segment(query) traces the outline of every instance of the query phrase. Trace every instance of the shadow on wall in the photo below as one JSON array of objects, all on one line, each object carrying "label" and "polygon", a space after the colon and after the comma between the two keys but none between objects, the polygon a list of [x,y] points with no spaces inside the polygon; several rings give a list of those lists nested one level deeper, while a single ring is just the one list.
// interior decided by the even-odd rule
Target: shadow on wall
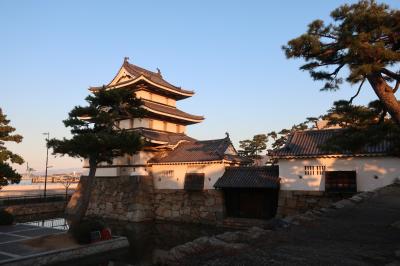
[{"label": "shadow on wall", "polygon": [[184,185],[185,179],[186,174],[191,173],[205,173],[204,184],[204,189],[214,189],[213,184],[223,175],[225,171],[225,164],[209,164],[199,165],[193,164],[195,165],[156,165],[152,167],[151,174],[153,175],[155,188],[158,189],[183,189]]},{"label": "shadow on wall", "polygon": [[322,173],[311,175],[305,175],[305,166],[324,166],[326,171],[356,171],[357,175],[357,187],[358,191],[367,191],[391,184],[398,178],[400,178],[400,158],[392,157],[344,157],[340,158],[311,158],[283,160],[280,161],[281,186],[285,189],[290,190],[300,190],[323,191],[325,190],[325,175]]}]

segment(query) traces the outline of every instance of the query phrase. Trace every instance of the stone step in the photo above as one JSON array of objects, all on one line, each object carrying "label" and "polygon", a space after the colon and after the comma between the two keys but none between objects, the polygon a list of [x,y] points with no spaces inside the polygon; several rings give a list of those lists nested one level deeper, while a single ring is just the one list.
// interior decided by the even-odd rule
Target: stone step
[{"label": "stone step", "polygon": [[258,219],[240,218],[236,218],[230,217],[225,219],[224,218],[223,225],[224,227],[238,229],[244,229],[254,227],[254,226],[263,228],[269,225],[268,221],[266,220]]}]

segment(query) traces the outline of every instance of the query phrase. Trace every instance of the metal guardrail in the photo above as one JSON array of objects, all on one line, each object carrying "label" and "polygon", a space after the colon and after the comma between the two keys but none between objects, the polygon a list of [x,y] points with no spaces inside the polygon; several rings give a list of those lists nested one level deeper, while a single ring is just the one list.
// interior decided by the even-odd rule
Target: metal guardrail
[{"label": "metal guardrail", "polygon": [[54,219],[49,219],[34,221],[24,223],[24,224],[37,226],[40,227],[55,228],[57,229],[68,230],[68,225],[65,219],[63,218],[52,218]]},{"label": "metal guardrail", "polygon": [[[47,180],[47,183],[62,183],[66,181],[70,182],[71,183],[78,183],[80,179],[80,175],[79,177],[63,176],[49,176]],[[39,183],[44,183],[45,181],[45,177],[43,176],[39,176],[35,177],[32,177],[32,184]]]},{"label": "metal guardrail", "polygon": [[51,194],[44,197],[44,195],[39,194],[37,195],[12,196],[0,197],[0,206],[22,205],[26,204],[37,203],[59,202],[61,201],[68,202],[72,195],[73,194]]}]

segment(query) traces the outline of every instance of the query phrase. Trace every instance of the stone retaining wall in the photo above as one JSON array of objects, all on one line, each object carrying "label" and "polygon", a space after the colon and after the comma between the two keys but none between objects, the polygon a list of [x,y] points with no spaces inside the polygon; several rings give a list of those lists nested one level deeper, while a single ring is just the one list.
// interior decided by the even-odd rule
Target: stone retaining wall
[{"label": "stone retaining wall", "polygon": [[13,205],[5,207],[5,210],[11,213],[15,216],[27,216],[43,214],[48,213],[60,213],[64,212],[66,204],[63,200],[58,202],[38,203],[37,203],[18,205]]},{"label": "stone retaining wall", "polygon": [[109,219],[137,222],[152,220],[156,219],[159,220],[211,224],[222,224],[224,213],[224,209],[223,196],[222,192],[214,190],[192,191],[169,189],[164,189],[158,190],[153,188],[153,178],[150,176],[120,176],[118,177],[96,177],[95,185],[91,196],[91,200],[86,215],[89,216],[97,216]]},{"label": "stone retaining wall", "polygon": [[137,222],[150,220],[154,220],[153,201],[153,195],[154,189],[153,184],[153,180],[151,176],[120,176],[116,177],[96,177],[94,189],[93,189],[89,206],[86,215],[89,216],[99,216],[104,218]]},{"label": "stone retaining wall", "polygon": [[350,194],[329,194],[322,191],[312,191],[284,190],[280,190],[279,193],[278,206],[277,213],[277,217],[283,217],[300,213],[313,209],[318,208],[323,208],[328,206],[334,202],[338,201],[345,198],[353,196]]},{"label": "stone retaining wall", "polygon": [[225,212],[222,192],[214,190],[195,191],[177,190],[163,190],[155,190],[154,203],[155,218],[159,220],[165,220],[183,222],[214,224],[222,224]]}]

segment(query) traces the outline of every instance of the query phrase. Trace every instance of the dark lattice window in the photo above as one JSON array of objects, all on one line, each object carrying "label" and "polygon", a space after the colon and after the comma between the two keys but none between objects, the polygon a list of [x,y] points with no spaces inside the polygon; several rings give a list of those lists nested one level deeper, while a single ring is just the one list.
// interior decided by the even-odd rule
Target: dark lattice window
[{"label": "dark lattice window", "polygon": [[356,172],[354,171],[326,171],[325,174],[325,190],[328,192],[344,192],[353,193],[357,192],[356,176]]},{"label": "dark lattice window", "polygon": [[184,189],[187,190],[197,191],[205,189],[204,188],[204,180],[205,174],[203,173],[187,173],[185,176]]}]

